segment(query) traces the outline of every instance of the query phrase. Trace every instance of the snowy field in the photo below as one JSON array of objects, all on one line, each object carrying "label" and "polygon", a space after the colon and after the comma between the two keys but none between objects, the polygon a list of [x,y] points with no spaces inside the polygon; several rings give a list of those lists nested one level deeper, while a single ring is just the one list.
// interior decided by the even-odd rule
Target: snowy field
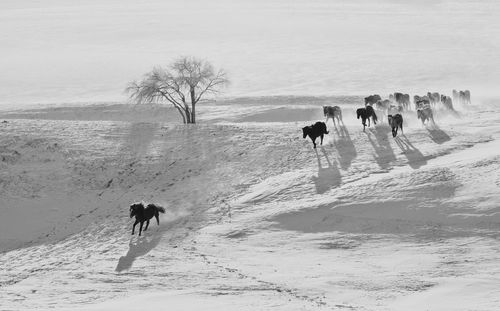
[{"label": "snowy field", "polygon": [[[353,113],[361,98],[270,97],[237,99],[200,105],[200,125],[183,126],[175,116],[168,120],[169,110],[158,106],[131,106],[120,104],[58,107],[0,113],[0,135],[0,203],[2,210],[0,229],[0,310],[135,310],[140,309],[205,310],[499,310],[500,306],[500,133],[498,100],[473,100],[473,106],[457,108],[457,113],[437,112],[436,126],[421,126],[413,110],[405,114],[404,135],[393,138],[385,119],[365,132]],[[323,118],[321,104],[339,103],[344,111],[345,126],[335,128],[330,124],[324,145],[314,150],[309,139],[303,139],[301,127]],[[140,200],[162,203],[168,211],[141,236],[131,236],[132,221],[128,216],[129,203]],[[134,116],[145,122],[131,122]]]},{"label": "snowy field", "polygon": [[[500,310],[500,103],[498,92],[500,80],[500,2],[496,0],[377,0],[221,0],[215,1],[193,0],[0,0],[0,311],[21,310],[412,310]],[[197,125],[181,125],[177,112],[166,105],[130,105],[124,92],[126,85],[158,65],[166,66],[179,56],[203,58],[226,71],[231,83],[221,94],[197,105]],[[436,110],[436,125],[422,126],[413,110],[405,114],[404,133],[393,139],[385,117],[364,132],[354,113],[368,94],[386,95],[397,91],[422,95],[430,91],[451,95],[452,89],[471,90],[473,104],[450,113]],[[331,122],[324,144],[315,151],[309,139],[302,139],[302,127],[324,118],[321,105],[341,105],[345,124],[334,128]],[[140,237],[131,235],[130,203],[141,200],[163,204],[167,212]]]}]

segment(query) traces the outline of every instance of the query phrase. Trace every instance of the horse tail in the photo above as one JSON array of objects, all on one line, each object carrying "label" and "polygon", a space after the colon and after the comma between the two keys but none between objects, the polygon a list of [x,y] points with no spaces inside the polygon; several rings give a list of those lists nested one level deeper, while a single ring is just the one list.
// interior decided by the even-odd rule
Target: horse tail
[{"label": "horse tail", "polygon": [[162,212],[160,213],[165,213],[166,211],[164,207],[157,205],[156,204],[157,211]]},{"label": "horse tail", "polygon": [[154,215],[157,221],[158,226],[159,224],[159,212],[164,213],[165,213],[165,208],[162,208],[164,207],[158,205],[154,205],[156,208],[155,214]]}]

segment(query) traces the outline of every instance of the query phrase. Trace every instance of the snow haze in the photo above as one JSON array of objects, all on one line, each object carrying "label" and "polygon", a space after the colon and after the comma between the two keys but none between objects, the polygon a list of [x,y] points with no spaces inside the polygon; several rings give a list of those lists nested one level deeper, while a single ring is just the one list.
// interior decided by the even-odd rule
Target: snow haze
[{"label": "snow haze", "polygon": [[166,64],[180,55],[193,55],[207,59],[228,71],[232,82],[224,94],[230,96],[277,95],[337,95],[391,92],[395,90],[405,90],[411,93],[432,90],[450,93],[452,88],[472,90],[474,94],[491,94],[500,80],[500,61],[496,53],[500,45],[500,3],[496,1],[418,1],[389,0],[379,1],[262,1],[200,1],[196,0],[178,1],[89,0],[85,1],[21,1],[5,0],[0,3],[0,37],[2,41],[0,52],[0,106],[46,103],[107,101],[121,101],[125,99],[123,89],[129,81],[136,79],[156,65]]}]

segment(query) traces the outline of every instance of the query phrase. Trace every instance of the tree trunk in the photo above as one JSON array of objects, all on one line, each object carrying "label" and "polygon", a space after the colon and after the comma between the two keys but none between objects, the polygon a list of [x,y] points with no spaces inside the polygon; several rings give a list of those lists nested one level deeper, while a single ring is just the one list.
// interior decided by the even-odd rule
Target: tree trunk
[{"label": "tree trunk", "polygon": [[186,118],[184,112],[179,108],[180,107],[174,106],[178,111],[180,114],[183,120],[183,124],[184,124],[188,123],[186,122]]},{"label": "tree trunk", "polygon": [[189,110],[187,109],[184,110],[185,114],[187,123],[186,121],[187,125],[188,124],[192,123],[191,115]]},{"label": "tree trunk", "polygon": [[195,112],[195,104],[192,104],[192,108],[191,112],[192,114],[191,119],[192,123],[196,123]]},{"label": "tree trunk", "polygon": [[191,117],[192,123],[196,123],[195,109],[196,101],[195,91],[194,88],[191,88],[190,90],[191,104],[192,108],[191,109]]}]

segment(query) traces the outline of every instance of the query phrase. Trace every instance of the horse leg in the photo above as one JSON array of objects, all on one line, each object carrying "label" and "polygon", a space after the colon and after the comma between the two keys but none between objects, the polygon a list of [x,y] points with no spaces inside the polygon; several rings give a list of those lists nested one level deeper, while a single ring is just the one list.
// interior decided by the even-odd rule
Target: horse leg
[{"label": "horse leg", "polygon": [[316,145],[315,140],[317,138],[312,139],[314,138],[311,138],[312,141],[314,146],[314,149],[316,149]]},{"label": "horse leg", "polygon": [[147,220],[146,222],[146,226],[145,226],[144,230],[145,232],[148,228],[150,221],[151,220]]},{"label": "horse leg", "polygon": [[144,221],[141,221],[140,223],[139,236],[141,236],[141,234],[143,226]]},{"label": "horse leg", "polygon": [[321,134],[320,138],[321,136],[321,144],[322,146],[324,134]]},{"label": "horse leg", "polygon": [[157,221],[158,226],[159,224],[159,214],[160,213],[156,212],[155,217]]},{"label": "horse leg", "polygon": [[135,227],[139,222],[140,221],[136,220],[133,226],[132,235],[134,235]]}]

